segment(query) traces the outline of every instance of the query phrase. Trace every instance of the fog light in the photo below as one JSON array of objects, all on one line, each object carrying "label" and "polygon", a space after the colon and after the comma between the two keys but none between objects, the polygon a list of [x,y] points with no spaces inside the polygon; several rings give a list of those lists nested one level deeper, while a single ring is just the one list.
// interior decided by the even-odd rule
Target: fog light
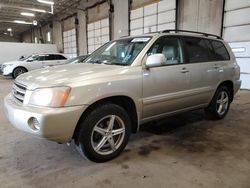
[{"label": "fog light", "polygon": [[40,129],[40,123],[39,122],[35,117],[31,117],[30,119],[29,117],[28,124],[31,129],[35,131],[39,131]]}]

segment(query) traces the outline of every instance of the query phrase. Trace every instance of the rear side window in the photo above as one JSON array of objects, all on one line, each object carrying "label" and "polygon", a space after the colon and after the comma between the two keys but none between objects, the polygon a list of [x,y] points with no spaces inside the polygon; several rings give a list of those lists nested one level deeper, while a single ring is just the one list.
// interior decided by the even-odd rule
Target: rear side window
[{"label": "rear side window", "polygon": [[228,52],[226,48],[222,42],[218,41],[211,41],[211,44],[214,50],[214,58],[218,61],[223,61],[230,60],[230,57]]},{"label": "rear side window", "polygon": [[206,40],[201,38],[191,37],[183,37],[183,42],[185,46],[186,56],[187,59],[189,63],[191,63],[206,62],[211,61],[211,55],[212,51],[211,46],[209,48],[209,42]]},{"label": "rear side window", "polygon": [[54,56],[52,55],[45,55],[45,60],[44,58],[45,61],[54,60]]},{"label": "rear side window", "polygon": [[54,59],[57,60],[65,60],[67,58],[61,55],[54,55]]}]

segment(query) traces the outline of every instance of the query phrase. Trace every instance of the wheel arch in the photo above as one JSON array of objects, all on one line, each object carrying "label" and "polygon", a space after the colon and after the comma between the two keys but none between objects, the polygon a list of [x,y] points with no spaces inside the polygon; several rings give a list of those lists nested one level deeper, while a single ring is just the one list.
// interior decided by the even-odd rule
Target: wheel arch
[{"label": "wheel arch", "polygon": [[232,102],[234,97],[234,85],[232,81],[231,80],[227,80],[222,82],[218,85],[217,89],[222,86],[226,86],[229,90],[230,94],[229,98],[230,96],[230,102]]},{"label": "wheel arch", "polygon": [[28,71],[29,70],[25,67],[23,66],[18,66],[14,68],[12,72],[12,76],[13,75],[15,70],[18,68],[22,68],[26,70],[27,73]]},{"label": "wheel arch", "polygon": [[131,123],[132,127],[131,128],[132,133],[136,133],[138,131],[139,125],[138,117],[137,112],[136,105],[132,98],[127,96],[121,95],[117,95],[119,96],[114,96],[108,97],[98,100],[94,102],[90,105],[87,108],[82,114],[78,121],[78,122],[73,134],[73,139],[77,138],[77,135],[79,131],[80,127],[80,122],[84,120],[91,111],[99,106],[107,103],[114,104],[121,106],[128,114],[131,119]]}]

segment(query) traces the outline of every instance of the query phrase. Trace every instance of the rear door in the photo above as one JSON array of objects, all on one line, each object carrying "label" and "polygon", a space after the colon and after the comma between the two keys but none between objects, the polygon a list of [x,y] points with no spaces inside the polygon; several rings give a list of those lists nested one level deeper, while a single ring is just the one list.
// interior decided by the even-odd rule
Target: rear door
[{"label": "rear door", "polygon": [[204,38],[196,37],[182,37],[183,44],[185,51],[185,56],[188,63],[187,67],[190,72],[190,91],[191,95],[190,102],[192,106],[196,106],[203,105],[209,103],[220,80],[220,71],[221,73],[220,66],[221,68],[220,62],[218,62],[214,56],[214,51],[212,45],[210,41]]},{"label": "rear door", "polygon": [[64,56],[59,54],[55,54],[54,56],[54,60],[55,60],[57,65],[60,64],[64,64],[67,60],[68,59]]},{"label": "rear door", "polygon": [[51,66],[63,64],[66,62],[67,58],[62,55],[58,54],[47,54],[49,55],[45,55],[45,57],[43,63],[44,66]]},{"label": "rear door", "polygon": [[43,67],[44,66],[52,66],[57,64],[57,61],[55,59],[55,55],[51,54],[48,54],[44,55]]},{"label": "rear door", "polygon": [[159,116],[180,110],[189,106],[189,98],[187,94],[189,88],[190,80],[190,75],[183,58],[183,54],[180,41],[177,37],[165,36],[160,38],[155,42],[147,53],[147,56],[160,53],[165,55],[166,59],[166,63],[161,66],[143,70],[143,120],[146,121]]}]

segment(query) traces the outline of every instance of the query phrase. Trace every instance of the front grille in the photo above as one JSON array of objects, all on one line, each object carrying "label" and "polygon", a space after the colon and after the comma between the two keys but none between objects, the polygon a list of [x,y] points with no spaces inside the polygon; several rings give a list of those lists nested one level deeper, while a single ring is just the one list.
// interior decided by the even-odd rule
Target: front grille
[{"label": "front grille", "polygon": [[15,82],[12,89],[12,93],[14,98],[20,102],[23,103],[26,91],[26,87],[25,86],[20,84],[16,82]]}]

